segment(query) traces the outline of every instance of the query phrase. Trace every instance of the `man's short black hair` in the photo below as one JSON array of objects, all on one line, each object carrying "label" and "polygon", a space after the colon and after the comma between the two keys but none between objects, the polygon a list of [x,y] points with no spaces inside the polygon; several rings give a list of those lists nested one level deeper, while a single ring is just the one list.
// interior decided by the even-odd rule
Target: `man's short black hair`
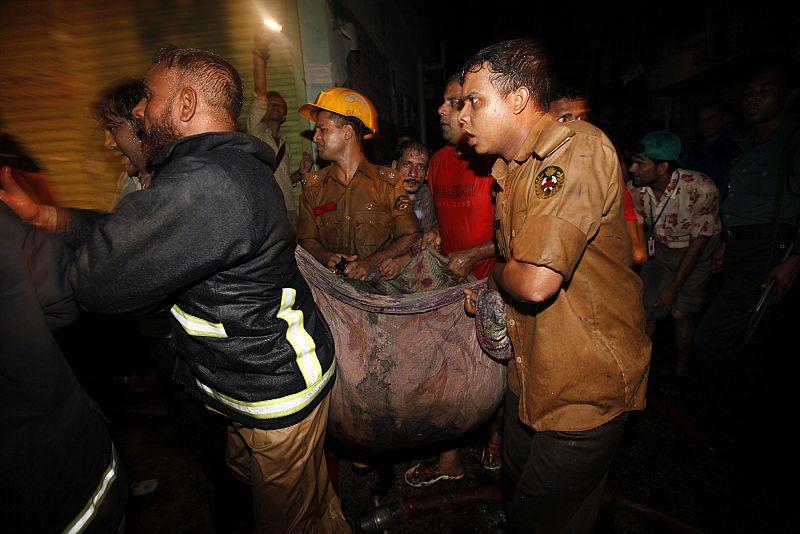
[{"label": "man's short black hair", "polygon": [[95,118],[100,126],[107,129],[124,121],[138,123],[139,119],[133,115],[133,110],[145,94],[143,81],[130,78],[125,78],[110,85],[101,92],[93,107]]},{"label": "man's short black hair", "polygon": [[506,95],[524,86],[529,89],[534,101],[543,109],[547,109],[551,100],[550,96],[554,85],[554,81],[551,73],[549,58],[543,46],[537,40],[530,38],[519,38],[498,43],[485,48],[470,58],[461,69],[459,80],[462,85],[468,73],[476,72],[485,67],[489,70],[491,83],[501,94]]},{"label": "man's short black hair", "polygon": [[347,125],[351,126],[355,132],[358,139],[363,142],[363,137],[373,132],[358,118],[351,116],[347,116],[332,112],[329,111],[331,119],[337,126],[341,128]]},{"label": "man's short black hair", "polygon": [[405,154],[410,151],[415,152],[422,152],[430,159],[432,153],[429,147],[420,141],[414,140],[410,140],[400,143],[397,147],[395,153],[395,161],[399,161],[403,156]]},{"label": "man's short black hair", "polygon": [[174,68],[179,70],[180,79],[191,82],[191,86],[202,96],[210,107],[227,114],[236,123],[243,107],[243,87],[240,75],[233,65],[216,53],[203,49],[169,47],[160,49],[153,60],[153,65],[164,65],[168,68]]}]

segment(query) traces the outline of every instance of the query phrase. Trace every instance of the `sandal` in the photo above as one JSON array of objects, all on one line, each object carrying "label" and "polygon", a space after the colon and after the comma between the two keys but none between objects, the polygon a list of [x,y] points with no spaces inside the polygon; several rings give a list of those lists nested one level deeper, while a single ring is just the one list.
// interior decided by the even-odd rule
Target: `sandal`
[{"label": "sandal", "polygon": [[435,471],[436,461],[431,461],[427,462],[421,462],[405,472],[404,479],[407,484],[413,487],[424,487],[432,485],[442,480],[459,480],[465,477],[465,472],[455,475],[451,475]]},{"label": "sandal", "polygon": [[489,442],[482,452],[481,459],[481,465],[484,469],[491,470],[496,470],[500,469],[502,465],[501,454],[501,450],[502,444],[500,443]]}]

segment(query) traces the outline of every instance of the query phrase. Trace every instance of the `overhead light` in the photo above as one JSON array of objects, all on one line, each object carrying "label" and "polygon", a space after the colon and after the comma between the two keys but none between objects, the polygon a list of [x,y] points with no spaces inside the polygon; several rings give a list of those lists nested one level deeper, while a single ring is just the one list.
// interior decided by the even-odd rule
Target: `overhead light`
[{"label": "overhead light", "polygon": [[265,26],[269,29],[276,32],[281,32],[282,30],[282,26],[274,20],[270,18],[267,18],[263,20]]}]

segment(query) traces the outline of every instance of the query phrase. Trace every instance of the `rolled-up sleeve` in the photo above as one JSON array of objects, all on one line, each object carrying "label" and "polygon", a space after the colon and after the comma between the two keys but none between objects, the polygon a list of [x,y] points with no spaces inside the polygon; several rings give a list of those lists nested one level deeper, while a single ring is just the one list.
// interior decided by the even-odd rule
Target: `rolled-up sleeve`
[{"label": "rolled-up sleeve", "polygon": [[[561,152],[539,163],[529,160],[529,175],[524,179],[532,181],[530,187],[525,189],[528,198],[523,202],[516,202],[516,205],[528,205],[528,212],[515,215],[511,245],[513,257],[518,261],[547,267],[560,273],[566,280],[570,278],[587,244],[596,234],[603,216],[609,212],[615,202],[622,200],[622,188],[621,171],[615,151],[609,143],[602,142],[599,138],[582,136],[574,139],[571,150]],[[543,180],[545,170],[553,167],[562,172],[560,184],[552,194],[543,193],[542,188],[537,188],[537,181]],[[603,150],[598,150],[594,143],[600,143]]]},{"label": "rolled-up sleeve", "polygon": [[396,238],[421,232],[421,226],[419,221],[413,211],[413,203],[403,187],[403,180],[398,180],[388,200],[391,211],[392,219],[392,237]]}]

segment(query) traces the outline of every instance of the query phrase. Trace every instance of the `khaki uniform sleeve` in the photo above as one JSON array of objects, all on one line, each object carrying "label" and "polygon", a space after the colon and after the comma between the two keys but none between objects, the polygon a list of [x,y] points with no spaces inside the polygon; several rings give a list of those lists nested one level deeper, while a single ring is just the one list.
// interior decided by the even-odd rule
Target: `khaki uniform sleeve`
[{"label": "khaki uniform sleeve", "polygon": [[[540,163],[532,158],[524,165],[530,165],[530,187],[522,190],[521,194],[527,194],[526,201],[516,205],[528,205],[528,214],[519,228],[513,228],[512,247],[513,257],[519,261],[549,268],[561,274],[566,280],[570,278],[587,244],[597,233],[602,218],[608,214],[614,202],[621,202],[621,171],[615,150],[608,141],[600,137],[577,135],[567,145]],[[560,186],[556,186],[555,192],[549,192],[548,173],[553,172],[553,167],[563,172]]]},{"label": "khaki uniform sleeve", "polygon": [[315,192],[322,186],[317,184],[315,179],[316,173],[306,173],[302,180],[303,187],[299,197],[298,220],[296,230],[296,237],[298,241],[305,239],[315,239],[320,240],[319,230],[316,223],[314,211],[315,203]]}]

